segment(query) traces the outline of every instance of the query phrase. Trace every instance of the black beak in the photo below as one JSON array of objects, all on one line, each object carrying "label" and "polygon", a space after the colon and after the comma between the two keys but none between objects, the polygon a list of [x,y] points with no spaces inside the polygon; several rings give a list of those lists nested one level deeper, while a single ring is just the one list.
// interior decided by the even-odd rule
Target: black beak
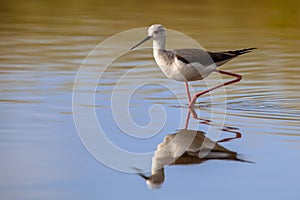
[{"label": "black beak", "polygon": [[139,173],[137,174],[146,180],[147,180],[149,179],[150,178],[145,175],[140,173]]},{"label": "black beak", "polygon": [[[138,175],[144,179],[147,180],[149,180],[150,177],[148,177],[142,173],[137,173],[137,175]],[[139,172],[141,172],[141,169],[134,167],[130,167],[133,169]],[[138,45],[147,40],[144,39],[143,41],[138,44]]]},{"label": "black beak", "polygon": [[152,38],[152,36],[147,36],[147,37],[137,44],[130,49],[131,50],[132,50],[140,45],[145,42]]}]

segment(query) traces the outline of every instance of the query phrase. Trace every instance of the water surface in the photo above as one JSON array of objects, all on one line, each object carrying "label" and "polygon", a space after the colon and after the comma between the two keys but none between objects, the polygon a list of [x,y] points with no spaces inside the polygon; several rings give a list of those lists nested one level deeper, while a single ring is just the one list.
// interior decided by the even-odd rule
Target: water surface
[{"label": "water surface", "polygon": [[[209,199],[299,199],[300,137],[299,69],[300,21],[299,0],[244,2],[234,0],[226,1],[202,1],[196,4],[179,1],[154,2],[142,3],[138,1],[123,2],[115,1],[22,1],[14,0],[0,3],[0,38],[1,44],[0,63],[1,83],[0,105],[1,109],[0,160],[0,194],[3,199],[81,199],[85,198],[180,199],[187,197]],[[221,68],[244,75],[242,81],[226,88],[227,113],[224,126],[241,134],[241,138],[221,143],[225,147],[256,164],[229,161],[215,160],[193,165],[178,165],[165,167],[165,181],[160,189],[156,191],[148,190],[144,180],[135,174],[123,173],[105,166],[92,157],[81,143],[73,120],[72,99],[73,86],[76,74],[84,59],[93,48],[108,37],[128,29],[148,26],[154,23],[160,23],[169,28],[186,34],[197,41],[207,50],[220,51],[251,47],[258,47],[253,53],[242,56]],[[167,135],[184,128],[185,124],[181,122],[181,117],[185,118],[188,111],[185,102],[185,89],[182,83],[166,79],[155,64],[150,50],[141,50],[126,54],[115,61],[104,74],[95,91],[96,105],[80,105],[83,107],[94,108],[108,138],[117,145],[129,151],[138,152],[154,152]],[[136,69],[129,73],[131,81],[124,81],[121,85],[125,92],[143,81],[151,81],[162,85],[150,84],[140,88],[135,92],[130,101],[130,114],[137,124],[144,126],[149,123],[148,109],[155,104],[163,106],[167,114],[166,124],[162,127],[159,120],[146,130],[148,134],[160,129],[155,136],[145,140],[131,137],[125,134],[114,121],[110,105],[112,92],[119,78],[132,69]],[[206,95],[198,101],[196,112],[203,120],[190,119],[189,128],[207,132],[211,126],[217,130],[223,129],[222,122],[224,105],[217,101],[211,106],[210,96]],[[106,64],[93,62],[89,65],[91,72],[96,73]],[[193,89],[201,91],[206,88],[204,83],[200,81],[192,83]],[[222,134],[220,139],[236,136],[227,129]],[[213,122],[205,123],[210,120],[212,106],[217,108]],[[153,115],[160,119],[162,110],[158,108],[153,110]],[[216,100],[223,97],[218,91],[211,93]],[[118,46],[108,46],[107,51],[108,55]],[[133,36],[133,44],[143,38]],[[84,94],[95,93],[88,89],[80,92]],[[215,80],[218,76],[212,75],[209,80]],[[179,42],[168,45],[185,45]],[[87,75],[86,80],[88,87],[90,79]],[[168,86],[172,92],[160,85]],[[141,64],[142,68],[134,68]]]}]

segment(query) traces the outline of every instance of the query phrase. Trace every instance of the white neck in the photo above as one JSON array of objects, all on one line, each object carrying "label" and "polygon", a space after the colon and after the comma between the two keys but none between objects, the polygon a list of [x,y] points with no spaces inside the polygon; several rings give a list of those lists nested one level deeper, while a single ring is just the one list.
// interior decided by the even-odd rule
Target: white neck
[{"label": "white neck", "polygon": [[163,37],[162,39],[154,40],[153,41],[153,50],[160,50],[158,49],[163,50],[165,49],[165,40]]}]

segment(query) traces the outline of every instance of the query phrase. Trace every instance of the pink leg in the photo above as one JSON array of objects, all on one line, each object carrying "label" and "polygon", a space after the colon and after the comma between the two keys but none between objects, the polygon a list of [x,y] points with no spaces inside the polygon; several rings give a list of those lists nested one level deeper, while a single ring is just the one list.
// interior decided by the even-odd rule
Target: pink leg
[{"label": "pink leg", "polygon": [[199,93],[195,94],[189,104],[189,107],[192,107],[195,103],[197,99],[198,98],[202,95],[203,95],[209,92],[224,86],[234,83],[239,82],[242,78],[242,76],[238,74],[226,71],[220,70],[215,70],[215,71],[220,73],[223,74],[232,76],[237,78],[234,79],[234,80],[227,82],[223,84],[221,84],[212,88]]},{"label": "pink leg", "polygon": [[188,82],[185,82],[186,90],[188,98],[189,104],[191,101],[191,96],[190,95]]}]

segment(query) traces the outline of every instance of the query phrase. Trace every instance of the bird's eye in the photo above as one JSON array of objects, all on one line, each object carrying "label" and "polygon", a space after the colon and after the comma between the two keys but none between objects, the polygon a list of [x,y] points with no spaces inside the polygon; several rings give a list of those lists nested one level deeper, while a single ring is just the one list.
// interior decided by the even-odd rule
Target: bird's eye
[{"label": "bird's eye", "polygon": [[154,31],[155,34],[159,33],[157,32],[159,31]]}]

